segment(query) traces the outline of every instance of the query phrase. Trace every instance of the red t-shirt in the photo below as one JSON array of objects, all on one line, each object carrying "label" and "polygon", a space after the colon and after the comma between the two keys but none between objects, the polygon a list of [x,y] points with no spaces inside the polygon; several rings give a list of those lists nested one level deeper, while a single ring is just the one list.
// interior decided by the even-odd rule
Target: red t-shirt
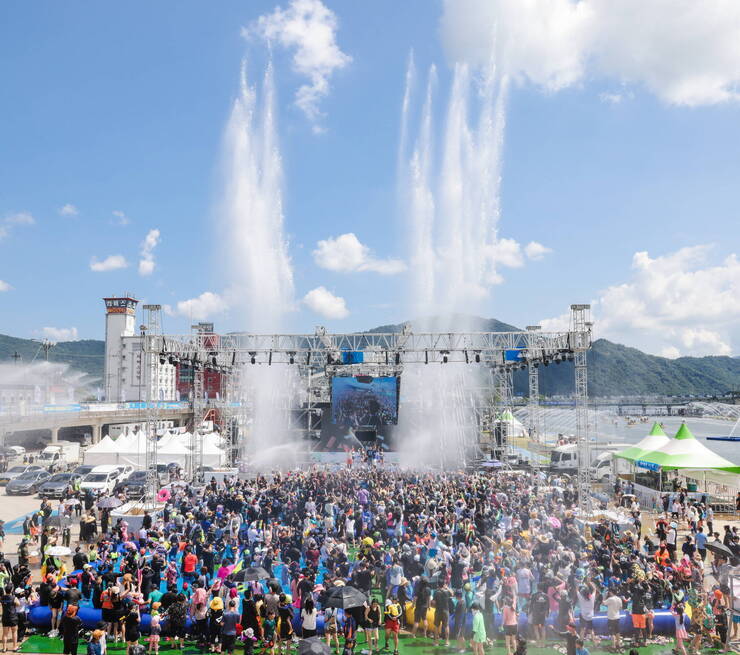
[{"label": "red t-shirt", "polygon": [[183,573],[194,573],[198,560],[197,556],[193,553],[189,553],[184,556],[183,561]]}]

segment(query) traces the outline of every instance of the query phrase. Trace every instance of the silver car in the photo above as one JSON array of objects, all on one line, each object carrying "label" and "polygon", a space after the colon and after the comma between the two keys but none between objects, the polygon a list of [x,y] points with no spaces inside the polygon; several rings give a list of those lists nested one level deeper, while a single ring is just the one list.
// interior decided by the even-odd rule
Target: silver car
[{"label": "silver car", "polygon": [[10,481],[6,487],[6,495],[17,495],[34,494],[42,483],[49,479],[50,474],[43,470],[36,470],[23,473]]},{"label": "silver car", "polygon": [[35,465],[16,465],[4,472],[0,473],[0,485],[6,485],[12,480],[27,472],[44,470],[41,466]]}]

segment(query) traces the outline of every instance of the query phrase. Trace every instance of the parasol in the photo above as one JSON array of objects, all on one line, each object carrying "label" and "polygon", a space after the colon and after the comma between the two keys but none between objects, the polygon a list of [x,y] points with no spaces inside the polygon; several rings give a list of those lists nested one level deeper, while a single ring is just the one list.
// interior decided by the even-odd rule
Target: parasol
[{"label": "parasol", "polygon": [[336,588],[332,588],[327,595],[324,603],[325,607],[333,607],[346,609],[363,606],[368,599],[363,592],[351,586],[343,586]]}]

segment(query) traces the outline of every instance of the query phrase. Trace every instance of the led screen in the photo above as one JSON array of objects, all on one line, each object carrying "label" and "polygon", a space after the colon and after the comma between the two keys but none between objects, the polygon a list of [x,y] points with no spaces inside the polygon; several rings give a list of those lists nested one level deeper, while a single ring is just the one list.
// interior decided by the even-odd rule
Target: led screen
[{"label": "led screen", "polygon": [[399,377],[335,376],[332,380],[332,397],[331,410],[332,422],[336,424],[351,427],[367,427],[392,424],[397,424],[398,416]]}]

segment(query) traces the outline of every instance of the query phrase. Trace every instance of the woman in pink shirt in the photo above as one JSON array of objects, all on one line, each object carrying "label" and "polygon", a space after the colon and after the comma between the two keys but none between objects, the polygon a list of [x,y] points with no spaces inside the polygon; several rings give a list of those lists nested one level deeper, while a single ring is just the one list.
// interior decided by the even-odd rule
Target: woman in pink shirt
[{"label": "woman in pink shirt", "polygon": [[515,606],[516,601],[507,601],[503,608],[503,624],[506,649],[507,655],[513,655],[516,649],[518,616]]}]

